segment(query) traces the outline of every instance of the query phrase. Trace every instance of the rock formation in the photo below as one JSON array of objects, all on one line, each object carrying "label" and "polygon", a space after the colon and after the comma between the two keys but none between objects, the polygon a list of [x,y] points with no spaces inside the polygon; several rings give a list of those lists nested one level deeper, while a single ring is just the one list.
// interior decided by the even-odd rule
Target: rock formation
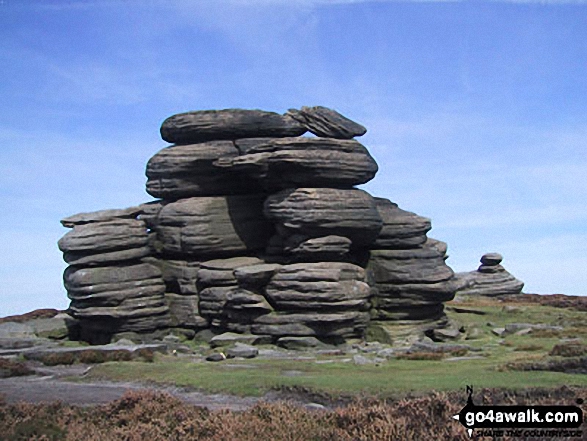
[{"label": "rock formation", "polygon": [[487,253],[482,256],[480,260],[481,264],[476,271],[460,273],[456,274],[457,283],[459,286],[458,293],[465,295],[474,295],[495,296],[521,293],[524,283],[513,276],[500,264],[503,259],[501,255],[497,253]]},{"label": "rock formation", "polygon": [[[191,337],[200,329],[256,335],[260,341],[286,342],[294,338],[315,338],[328,343],[363,337],[371,324],[418,323],[432,328],[444,324],[443,303],[453,298],[457,285],[453,272],[446,264],[446,244],[427,237],[431,220],[403,210],[387,199],[376,198],[354,186],[369,182],[379,169],[366,148],[353,138],[365,134],[366,128],[326,107],[304,107],[281,115],[270,112],[236,109],[190,112],[172,116],[162,123],[161,137],[174,145],[163,148],[147,162],[147,192],[158,199],[133,208],[75,215],[61,222],[71,230],[58,244],[70,266],[63,277],[71,302],[70,312],[80,321],[83,339],[98,343],[124,332],[152,335],[172,330]],[[308,130],[316,137],[301,137]]]}]

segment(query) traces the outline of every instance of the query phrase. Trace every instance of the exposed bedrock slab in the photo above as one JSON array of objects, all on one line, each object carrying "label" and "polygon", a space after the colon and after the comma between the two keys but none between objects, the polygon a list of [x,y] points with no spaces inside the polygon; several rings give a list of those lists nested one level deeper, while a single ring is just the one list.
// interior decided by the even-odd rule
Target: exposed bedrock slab
[{"label": "exposed bedrock slab", "polygon": [[299,110],[295,109],[291,109],[286,113],[298,121],[314,134],[320,137],[328,137],[346,139],[350,139],[356,136],[361,136],[365,134],[367,130],[365,127],[351,120],[332,109],[321,106],[308,107],[304,106]]},{"label": "exposed bedrock slab", "polygon": [[148,242],[147,227],[143,221],[135,219],[124,219],[120,218],[106,221],[78,224],[57,242],[60,250],[64,252],[64,260],[73,265],[102,265],[114,262],[140,259],[150,253]]},{"label": "exposed bedrock slab", "polygon": [[320,310],[327,312],[331,311],[350,310],[363,311],[368,309],[371,290],[368,284],[364,282],[366,272],[360,267],[349,263],[329,262],[320,263],[302,263],[283,266],[273,277],[265,289],[265,293],[270,303],[275,306],[276,310],[283,311],[303,310],[312,311]]},{"label": "exposed bedrock slab", "polygon": [[72,228],[78,225],[82,225],[90,223],[109,221],[120,219],[135,219],[142,211],[141,207],[134,206],[136,207],[132,207],[121,209],[111,209],[85,213],[81,213],[70,216],[61,220],[61,224],[65,227]]},{"label": "exposed bedrock slab", "polygon": [[174,115],[166,119],[163,123],[160,130],[162,138],[167,142],[181,144],[187,144],[213,140],[222,140],[255,137],[276,137],[299,136],[306,132],[306,128],[296,120],[287,115],[280,115],[276,113],[258,110],[232,109],[225,109],[221,110],[209,110],[188,112]]},{"label": "exposed bedrock slab", "polygon": [[400,209],[397,204],[383,198],[375,198],[376,205],[383,222],[383,226],[373,248],[388,248],[392,249],[415,248],[425,243],[427,239],[426,234],[431,228],[431,223],[430,219],[419,216],[414,213]]},{"label": "exposed bedrock slab", "polygon": [[372,272],[376,284],[413,283],[436,283],[446,281],[453,277],[454,273],[450,267],[445,264],[443,252],[442,254],[436,246],[426,244],[418,248],[399,250],[372,250],[368,268]]},{"label": "exposed bedrock slab", "polygon": [[371,245],[376,239],[382,227],[382,221],[377,210],[374,199],[365,191],[354,189],[311,188],[297,188],[284,190],[268,197],[265,203],[264,210],[266,217],[276,224],[277,233],[284,239],[294,235],[302,235],[312,238],[334,235],[349,238],[352,242],[353,248],[365,248]]},{"label": "exposed bedrock slab", "polygon": [[208,257],[232,255],[265,248],[273,231],[273,227],[263,215],[263,195],[240,195],[238,196],[210,197],[199,197],[184,199],[165,205],[160,212],[158,218],[157,232],[161,250],[164,254],[182,256],[201,256]]},{"label": "exposed bedrock slab", "polygon": [[358,311],[344,311],[346,312],[328,313],[314,313],[310,312],[304,313],[274,312],[258,317],[250,328],[254,334],[270,335],[279,337],[286,336],[299,336],[338,337],[349,338],[362,336],[369,322],[369,313]]},{"label": "exposed bedrock slab", "polygon": [[235,157],[240,154],[232,141],[211,141],[201,143],[166,147],[154,155],[149,161],[146,168],[147,183],[146,187],[149,194],[155,197],[167,199],[175,199],[198,196],[252,193],[258,191],[258,185],[253,181],[246,179],[235,170],[215,168],[213,164],[217,159]]},{"label": "exposed bedrock slab", "polygon": [[240,156],[222,158],[216,162],[218,169],[237,172],[260,182],[265,188],[276,189],[311,186],[318,187],[350,188],[355,185],[366,183],[374,177],[378,169],[377,164],[364,146],[353,140],[339,140],[328,138],[316,138],[299,137],[295,138],[265,138],[236,140],[236,146],[244,153]]}]

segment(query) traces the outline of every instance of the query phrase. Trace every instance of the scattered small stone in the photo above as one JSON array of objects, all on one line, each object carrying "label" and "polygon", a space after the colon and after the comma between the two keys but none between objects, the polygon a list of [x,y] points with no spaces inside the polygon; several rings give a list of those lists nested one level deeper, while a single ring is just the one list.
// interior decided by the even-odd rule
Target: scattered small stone
[{"label": "scattered small stone", "polygon": [[258,344],[263,338],[263,336],[248,334],[240,334],[231,332],[227,332],[222,334],[212,337],[210,341],[210,346],[213,348],[220,347],[224,347],[232,345],[236,343],[251,344],[251,345]]},{"label": "scattered small stone", "polygon": [[466,331],[466,334],[465,339],[468,340],[473,340],[478,339],[482,337],[483,333],[480,329],[476,327],[472,327]]},{"label": "scattered small stone", "polygon": [[397,356],[398,350],[393,348],[387,348],[380,350],[377,352],[377,356],[386,359],[393,358]]},{"label": "scattered small stone", "polygon": [[501,337],[505,335],[506,333],[506,329],[504,328],[494,328],[490,331],[495,335],[499,337]]},{"label": "scattered small stone", "polygon": [[258,356],[259,352],[258,348],[245,344],[240,343],[236,343],[233,347],[228,348],[226,352],[226,358],[233,358],[237,357],[250,359]]},{"label": "scattered small stone", "polygon": [[562,331],[564,327],[560,326],[556,326],[541,324],[519,323],[510,323],[505,325],[505,331],[507,334],[511,334],[521,330],[529,329],[530,330],[545,330]]},{"label": "scattered small stone", "polygon": [[356,365],[368,365],[375,364],[375,360],[366,357],[359,354],[353,356],[353,363]]},{"label": "scattered small stone", "polygon": [[282,337],[277,340],[277,345],[286,349],[293,350],[303,350],[311,348],[324,347],[325,345],[316,338],[311,336],[299,337],[292,336],[290,337]]},{"label": "scattered small stone", "polygon": [[458,339],[462,336],[458,329],[454,328],[450,328],[446,329],[441,328],[439,329],[433,329],[431,332],[431,337],[433,341],[440,342],[450,341]]},{"label": "scattered small stone", "polygon": [[483,359],[486,357],[480,356],[461,356],[459,357],[449,357],[444,359],[444,361],[463,361],[479,359]]},{"label": "scattered small stone", "polygon": [[326,410],[326,408],[325,406],[318,403],[308,403],[304,405],[305,408],[311,410]]},{"label": "scattered small stone", "polygon": [[225,360],[227,358],[225,354],[221,352],[217,352],[211,354],[206,357],[206,361],[217,362]]}]

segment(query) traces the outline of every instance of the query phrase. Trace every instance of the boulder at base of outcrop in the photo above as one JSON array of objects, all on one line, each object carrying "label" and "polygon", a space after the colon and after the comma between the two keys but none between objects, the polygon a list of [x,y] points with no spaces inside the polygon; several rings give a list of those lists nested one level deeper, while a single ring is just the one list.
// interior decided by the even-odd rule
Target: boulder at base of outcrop
[{"label": "boulder at base of outcrop", "polygon": [[327,312],[319,313],[307,312],[303,313],[275,312],[258,317],[250,329],[255,334],[269,335],[277,337],[292,336],[315,336],[323,339],[332,338],[358,338],[362,337],[370,319],[368,312],[354,311],[344,311],[340,312]]},{"label": "boulder at base of outcrop", "polygon": [[109,335],[125,331],[146,332],[169,326],[169,310],[164,297],[165,287],[158,267],[145,263],[108,267],[100,267],[82,268],[69,266],[64,273],[64,281],[71,303],[69,310],[73,317],[80,320],[81,333],[91,339],[91,334],[97,332]]},{"label": "boulder at base of outcrop", "polygon": [[159,213],[157,228],[157,239],[164,254],[169,256],[200,257],[228,256],[241,254],[265,248],[273,231],[271,224],[263,217],[263,207],[264,195],[236,195],[234,196],[208,197],[198,197],[183,199],[165,205]]},{"label": "boulder at base of outcrop", "polygon": [[378,169],[377,164],[364,146],[353,140],[339,140],[328,138],[314,138],[298,137],[296,138],[260,138],[237,140],[236,145],[244,153],[240,156],[222,158],[215,163],[221,176],[224,170],[245,175],[258,182],[265,188],[273,190],[309,186],[318,187],[348,188],[371,181]]},{"label": "boulder at base of outcrop", "polygon": [[187,144],[213,140],[229,140],[241,138],[260,137],[278,137],[299,136],[306,132],[306,128],[293,118],[287,115],[280,115],[276,113],[258,110],[232,109],[224,109],[222,110],[209,110],[188,112],[174,115],[166,119],[163,123],[160,130],[162,138],[167,142],[179,144]]},{"label": "boulder at base of outcrop", "polygon": [[275,223],[277,232],[284,240],[293,235],[301,235],[310,238],[324,237],[333,235],[347,238],[351,240],[353,248],[367,248],[377,239],[382,226],[382,221],[377,210],[374,199],[365,191],[354,189],[313,188],[298,188],[285,190],[272,195],[266,200],[264,210],[266,217]]},{"label": "boulder at base of outcrop", "polygon": [[365,127],[347,118],[336,111],[327,107],[319,106],[310,107],[304,106],[299,110],[295,109],[291,109],[286,113],[297,120],[311,132],[319,137],[327,137],[345,139],[350,139],[356,136],[361,136],[365,134],[367,130]]}]

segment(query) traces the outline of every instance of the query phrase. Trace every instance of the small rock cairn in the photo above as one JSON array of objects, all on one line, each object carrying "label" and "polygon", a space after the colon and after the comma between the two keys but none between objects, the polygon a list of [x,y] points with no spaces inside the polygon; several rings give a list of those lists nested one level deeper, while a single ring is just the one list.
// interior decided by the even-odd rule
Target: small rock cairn
[{"label": "small rock cairn", "polygon": [[[157,336],[174,330],[189,337],[204,329],[257,335],[272,343],[288,337],[315,337],[328,343],[363,337],[370,324],[414,323],[440,326],[444,321],[443,302],[453,299],[457,287],[453,272],[446,264],[446,244],[426,237],[431,227],[430,220],[403,210],[387,199],[375,198],[354,186],[371,181],[379,168],[365,147],[353,138],[363,135],[367,129],[326,107],[304,107],[281,115],[267,111],[235,109],[188,112],[169,117],[161,126],[162,139],[172,144],[155,154],[146,164],[147,192],[158,199],[132,208],[77,214],[61,221],[64,226],[72,229],[58,242],[68,266],[63,278],[71,303],[70,312],[79,322],[82,339],[99,344],[122,335]],[[315,136],[300,136],[309,131]]]},{"label": "small rock cairn", "polygon": [[482,256],[480,260],[481,264],[477,270],[469,272],[459,273],[455,276],[460,286],[458,290],[458,295],[472,295],[495,296],[520,294],[525,283],[517,279],[504,268],[501,264],[503,257],[497,253],[487,253]]}]

